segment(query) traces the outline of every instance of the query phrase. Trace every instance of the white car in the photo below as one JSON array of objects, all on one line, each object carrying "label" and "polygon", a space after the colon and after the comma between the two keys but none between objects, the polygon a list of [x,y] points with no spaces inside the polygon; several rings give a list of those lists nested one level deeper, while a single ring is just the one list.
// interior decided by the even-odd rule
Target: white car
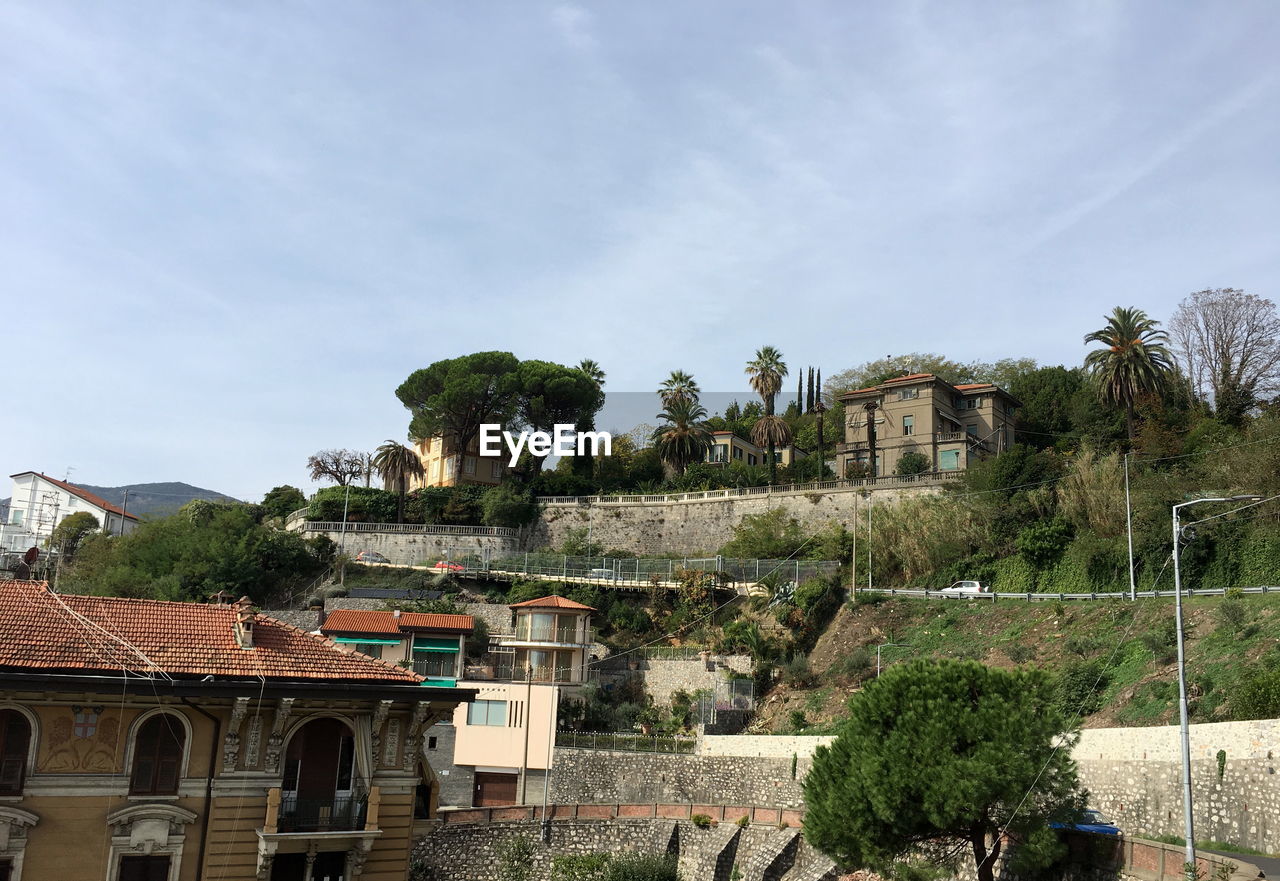
[{"label": "white car", "polygon": [[939,591],[942,596],[973,596],[992,593],[990,585],[984,585],[977,581],[967,581],[959,581],[950,586]]},{"label": "white car", "polygon": [[594,579],[599,579],[616,580],[616,574],[613,569],[603,568],[595,568],[588,571],[588,577]]}]

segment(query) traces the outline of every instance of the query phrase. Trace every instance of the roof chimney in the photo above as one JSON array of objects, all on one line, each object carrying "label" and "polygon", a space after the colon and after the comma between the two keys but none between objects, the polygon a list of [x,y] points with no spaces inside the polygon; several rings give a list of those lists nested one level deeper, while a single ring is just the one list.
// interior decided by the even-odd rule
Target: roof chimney
[{"label": "roof chimney", "polygon": [[396,608],[393,612],[393,618],[398,619],[401,617],[401,610]]},{"label": "roof chimney", "polygon": [[252,602],[248,596],[243,596],[234,606],[236,615],[235,630],[236,641],[242,649],[250,649],[254,647],[253,630],[255,618]]}]

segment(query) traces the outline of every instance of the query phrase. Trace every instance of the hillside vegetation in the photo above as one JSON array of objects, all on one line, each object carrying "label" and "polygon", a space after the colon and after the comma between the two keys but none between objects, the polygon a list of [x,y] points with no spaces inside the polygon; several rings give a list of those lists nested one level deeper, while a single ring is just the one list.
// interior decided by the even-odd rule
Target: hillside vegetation
[{"label": "hillside vegetation", "polygon": [[[846,699],[875,675],[876,646],[891,642],[907,645],[882,649],[883,665],[920,657],[973,659],[995,666],[1041,665],[1056,671],[1061,705],[1088,727],[1160,725],[1176,721],[1177,681],[1172,599],[1126,600],[1086,602],[948,601],[890,598],[880,593],[841,608],[809,654],[807,676],[785,678],[766,698],[755,728],[759,731],[821,733],[843,715]],[[1280,711],[1280,594],[1192,598],[1186,601],[1189,696],[1192,722],[1271,717]]]}]

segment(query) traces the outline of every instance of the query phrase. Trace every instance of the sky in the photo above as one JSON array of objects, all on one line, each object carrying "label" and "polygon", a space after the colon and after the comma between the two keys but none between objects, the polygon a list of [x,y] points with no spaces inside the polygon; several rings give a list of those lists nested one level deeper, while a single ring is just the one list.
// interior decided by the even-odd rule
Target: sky
[{"label": "sky", "polygon": [[492,348],[565,363],[598,360],[613,392],[651,391],[674,368],[691,371],[704,389],[750,395],[742,366],[762,344],[829,374],[884,355],[931,350],[961,361],[1030,356],[1046,364],[1080,364],[1084,338],[1115,305],[1136,305],[1163,322],[1190,291],[1222,286],[1280,298],[1280,12],[1273,2],[748,2],[542,3],[146,2],[100,4],[10,1],[0,13],[0,289],[10,349],[0,466],[104,486],[177,479],[253,501],[284,482],[309,489],[305,458],[322,447],[370,448],[405,436],[409,418],[393,392],[410,372],[440,359]]}]

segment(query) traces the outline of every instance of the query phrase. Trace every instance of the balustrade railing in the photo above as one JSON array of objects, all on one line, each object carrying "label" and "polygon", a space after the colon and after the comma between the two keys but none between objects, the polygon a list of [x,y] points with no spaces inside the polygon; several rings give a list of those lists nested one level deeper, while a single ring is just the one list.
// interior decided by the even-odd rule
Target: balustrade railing
[{"label": "balustrade railing", "polygon": [[327,797],[299,797],[298,793],[286,791],[281,794],[277,822],[278,832],[306,832],[349,831],[363,829],[365,825],[368,795],[360,790],[348,794],[337,793]]},{"label": "balustrade railing", "polygon": [[711,499],[833,490],[838,491],[881,489],[920,485],[934,485],[960,479],[962,471],[931,472],[915,475],[889,475],[875,478],[847,479],[750,487],[742,487],[694,492],[648,495],[546,496],[537,498],[543,505],[569,505],[586,504],[609,505],[644,504],[691,501]]}]

